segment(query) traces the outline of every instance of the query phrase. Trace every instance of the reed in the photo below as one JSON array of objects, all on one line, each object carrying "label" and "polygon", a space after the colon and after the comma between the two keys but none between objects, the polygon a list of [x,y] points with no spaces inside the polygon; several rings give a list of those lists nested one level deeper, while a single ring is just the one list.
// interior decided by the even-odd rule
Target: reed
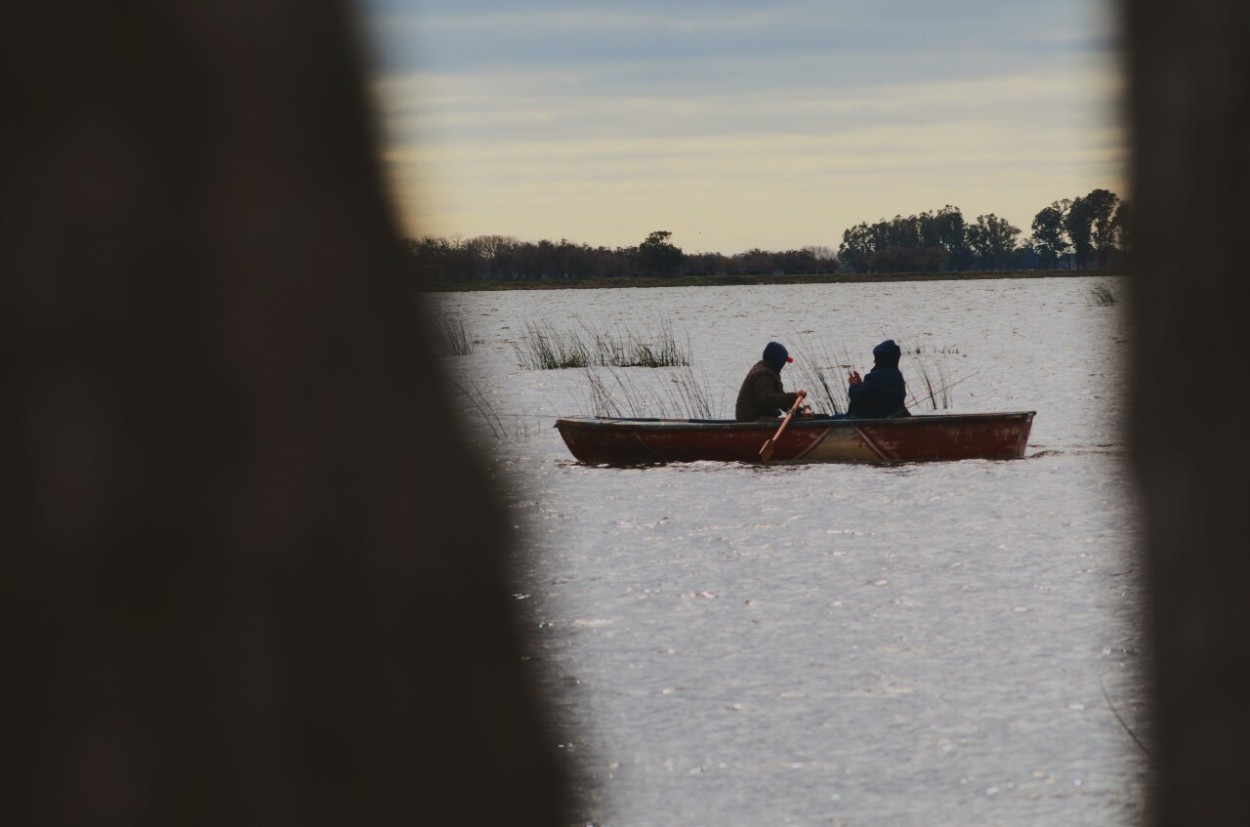
[{"label": "reed", "polygon": [[537,415],[523,414],[500,414],[487,396],[477,384],[463,384],[453,380],[452,385],[466,404],[464,412],[471,415],[466,418],[470,433],[476,432],[484,436],[489,432],[489,436],[498,441],[509,440],[520,442],[527,440],[533,436],[536,421],[545,418]]},{"label": "reed", "polygon": [[[586,380],[588,416],[642,418],[714,419],[725,402],[723,391],[717,406],[712,404],[705,379],[697,374],[683,352],[681,365],[666,365],[635,358],[637,338],[629,331],[596,343],[581,366]],[[795,338],[795,385],[807,390],[809,403],[819,413],[842,414],[849,409],[848,373],[856,364],[844,354],[839,356],[826,344],[814,344],[801,336]],[[900,365],[911,387],[908,408],[926,407],[936,411],[953,407],[952,389],[980,371],[950,381],[950,360],[963,357],[958,347],[900,346],[907,361]],[[638,373],[627,369],[638,367],[662,367],[666,370]],[[576,350],[566,342],[564,350]]]},{"label": "reed", "polygon": [[453,381],[453,385],[460,394],[469,404],[470,409],[478,414],[478,418],[489,430],[496,439],[503,438],[507,433],[501,418],[485,394],[475,385],[464,385]]},{"label": "reed", "polygon": [[641,367],[652,368],[690,366],[688,340],[684,347],[679,343],[669,320],[661,317],[656,331],[646,337],[626,325],[609,332],[589,330],[583,323],[581,333],[575,330],[557,330],[552,324],[528,322],[521,343],[514,343],[521,368],[542,370],[595,367]]},{"label": "reed", "polygon": [[449,316],[440,318],[439,337],[438,345],[441,353],[445,355],[469,355],[472,351],[472,343],[469,338],[462,318],[458,316]]},{"label": "reed", "polygon": [[684,418],[693,419],[713,419],[713,411],[706,389],[706,383],[696,377],[692,367],[688,365],[673,367],[669,374],[668,388],[670,401],[675,410],[679,411]]},{"label": "reed", "polygon": [[826,346],[816,346],[801,336],[796,339],[795,351],[796,357],[794,368],[797,385],[808,391],[808,402],[817,412],[835,414],[845,413],[849,406],[847,375],[852,364],[845,356],[845,346],[841,359]]},{"label": "reed", "polygon": [[[848,373],[857,365],[847,354],[845,344],[838,353],[825,344],[815,344],[800,335],[795,340],[795,363],[793,367],[796,385],[807,390],[809,403],[819,413],[841,414],[849,410],[849,394]],[[962,356],[956,347],[933,348],[920,345],[911,347],[899,345],[908,362],[899,364],[911,388],[908,408],[926,405],[933,410],[949,409],[952,404],[951,388],[964,380],[948,381],[950,358]]]},{"label": "reed", "polygon": [[[849,396],[848,373],[856,364],[846,354],[844,345],[841,354],[836,354],[827,346],[815,345],[799,336],[795,345],[796,359],[794,368],[797,384],[808,391],[810,402],[818,412],[843,413],[849,409]],[[961,355],[956,347],[931,348],[921,345],[909,347],[900,345],[904,355],[908,358],[908,363],[899,365],[905,376],[909,378],[910,396],[907,404],[909,408],[927,404],[932,410],[949,409],[952,404],[951,387],[959,383],[948,381],[948,362],[953,357]]]},{"label": "reed", "polygon": [[690,366],[686,365],[640,375],[611,365],[601,368],[586,367],[585,374],[588,390],[588,415],[606,417],[706,419],[713,419],[713,408],[704,382],[697,377]]},{"label": "reed", "polygon": [[[943,348],[926,353],[926,348],[922,345],[902,347],[903,352],[909,359],[908,372],[913,375],[912,391],[907,405],[911,407],[923,405],[926,401],[932,410],[949,409],[951,402],[946,374],[946,357],[953,353],[958,353],[957,349]],[[917,373],[920,379],[919,384],[914,380]],[[923,385],[922,389],[916,390],[916,384]]]},{"label": "reed", "polygon": [[588,415],[598,417],[607,417],[618,418],[624,415],[616,397],[598,373],[588,368],[585,372],[589,397],[587,407]]},{"label": "reed", "polygon": [[1105,285],[1100,284],[1094,286],[1091,290],[1091,299],[1093,305],[1100,306],[1113,306],[1116,302],[1116,298],[1113,292]]},{"label": "reed", "polygon": [[529,369],[546,370],[569,368],[584,368],[591,364],[590,354],[586,346],[576,335],[556,330],[550,323],[526,322],[523,345],[514,343],[521,367]]},{"label": "reed", "polygon": [[[950,380],[950,362],[952,358],[964,356],[957,347],[944,346],[939,348],[918,345],[911,347],[903,347],[904,355],[909,357],[909,365],[901,365],[905,375],[911,374],[913,378],[909,384],[912,389],[908,402],[909,408],[927,404],[931,410],[950,409],[953,403],[952,388],[980,372],[979,370],[954,381]],[[922,383],[923,389],[917,389]],[[918,373],[919,383],[915,378]]]}]

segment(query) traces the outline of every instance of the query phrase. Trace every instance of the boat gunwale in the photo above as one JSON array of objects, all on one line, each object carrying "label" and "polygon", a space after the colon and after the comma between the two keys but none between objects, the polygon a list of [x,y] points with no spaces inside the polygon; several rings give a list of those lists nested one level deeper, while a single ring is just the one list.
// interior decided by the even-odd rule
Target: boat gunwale
[{"label": "boat gunwale", "polygon": [[[1036,411],[1010,411],[981,413],[917,415],[880,419],[815,417],[792,421],[780,442],[783,456],[773,458],[780,464],[815,462],[864,462],[884,464],[971,459],[1015,459],[1023,457]],[[554,424],[574,457],[585,464],[618,467],[704,461],[756,462],[758,446],[777,431],[780,421],[753,421],[603,417],[584,416],[558,419]]]},{"label": "boat gunwale", "polygon": [[[913,427],[925,424],[957,424],[961,422],[1033,420],[1037,411],[1010,411],[954,414],[917,414],[905,417],[875,418],[850,417],[844,418],[819,417],[795,418],[790,421],[789,428],[834,427],[854,427],[864,425],[879,425]],[[574,426],[604,428],[628,428],[632,427],[669,430],[726,430],[743,429],[767,431],[774,430],[780,425],[781,419],[760,421],[743,421],[719,419],[689,419],[574,416],[556,418],[556,428],[565,423]]]}]

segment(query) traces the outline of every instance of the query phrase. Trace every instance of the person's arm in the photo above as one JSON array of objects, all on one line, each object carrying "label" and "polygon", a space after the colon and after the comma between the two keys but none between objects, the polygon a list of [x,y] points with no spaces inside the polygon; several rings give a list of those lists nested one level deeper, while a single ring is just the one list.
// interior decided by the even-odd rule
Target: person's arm
[{"label": "person's arm", "polygon": [[857,401],[861,395],[863,388],[863,379],[857,371],[852,370],[848,376],[848,401],[850,404],[848,411],[852,408],[857,407]]},{"label": "person's arm", "polygon": [[761,408],[765,409],[771,413],[788,409],[793,406],[797,398],[797,394],[777,390],[774,380],[766,374],[761,374],[754,379],[753,386],[753,392]]}]

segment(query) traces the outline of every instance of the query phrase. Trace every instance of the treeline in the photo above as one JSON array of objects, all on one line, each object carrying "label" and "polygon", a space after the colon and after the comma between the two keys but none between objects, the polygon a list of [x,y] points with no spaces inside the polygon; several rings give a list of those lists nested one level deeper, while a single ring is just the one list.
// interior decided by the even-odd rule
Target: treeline
[{"label": "treeline", "polygon": [[672,243],[670,231],[654,231],[636,246],[612,248],[573,243],[567,240],[526,242],[508,236],[488,235],[466,239],[429,236],[404,240],[410,274],[418,283],[483,281],[584,280],[638,276],[736,276],[830,274],[841,271],[864,273],[1107,268],[1121,265],[1128,246],[1128,204],[1106,189],[1095,189],[1086,196],[1057,201],[1039,211],[1032,221],[1030,235],[991,213],[967,222],[959,208],[948,205],[939,210],[858,225],[845,231],[839,249],[815,246],[777,252],[755,249],[729,256],[717,253],[687,254]]},{"label": "treeline", "polygon": [[845,231],[837,256],[843,268],[859,272],[926,272],[931,271],[1107,268],[1120,265],[1128,249],[1129,205],[1107,189],[1095,189],[1086,196],[1057,201],[1039,211],[1031,222],[1031,235],[1022,238],[1022,230],[993,214],[978,216],[974,222],[967,222],[958,207],[948,205],[939,210],[858,225]]},{"label": "treeline", "polygon": [[719,275],[827,274],[837,272],[838,261],[831,247],[815,247],[777,252],[756,249],[730,256],[714,253],[687,254],[671,243],[669,231],[655,231],[635,247],[593,247],[564,240],[528,242],[505,236],[481,236],[465,240],[430,236],[404,241],[411,274],[421,282],[516,281],[551,279],[582,280],[634,276]]}]

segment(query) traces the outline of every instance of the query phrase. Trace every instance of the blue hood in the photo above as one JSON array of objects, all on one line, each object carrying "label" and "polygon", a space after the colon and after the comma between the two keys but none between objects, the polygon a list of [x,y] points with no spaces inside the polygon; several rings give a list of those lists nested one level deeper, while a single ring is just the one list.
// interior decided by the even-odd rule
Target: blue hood
[{"label": "blue hood", "polygon": [[897,368],[901,355],[901,350],[897,344],[892,339],[888,339],[877,345],[872,351],[876,366]]}]

